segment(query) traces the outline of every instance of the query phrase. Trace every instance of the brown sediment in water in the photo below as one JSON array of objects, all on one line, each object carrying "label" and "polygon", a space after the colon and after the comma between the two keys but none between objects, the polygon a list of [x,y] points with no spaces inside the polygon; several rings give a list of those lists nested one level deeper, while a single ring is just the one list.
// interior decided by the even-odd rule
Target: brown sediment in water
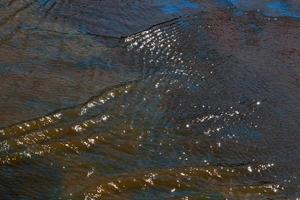
[{"label": "brown sediment in water", "polygon": [[[187,10],[182,14],[165,15],[154,2],[126,3],[120,1],[114,6],[107,1],[71,2],[55,1],[42,5],[33,0],[1,1],[0,12],[0,127],[0,195],[1,199],[182,199],[272,199],[295,198],[299,193],[299,137],[297,133],[299,126],[299,64],[300,59],[299,30],[299,21],[289,17],[269,18],[257,12],[249,12],[239,16],[234,13],[234,9],[222,7],[211,1],[203,1],[201,5],[208,10]],[[152,18],[140,17],[139,13],[149,16],[158,13]],[[141,8],[130,14],[135,5]]]}]

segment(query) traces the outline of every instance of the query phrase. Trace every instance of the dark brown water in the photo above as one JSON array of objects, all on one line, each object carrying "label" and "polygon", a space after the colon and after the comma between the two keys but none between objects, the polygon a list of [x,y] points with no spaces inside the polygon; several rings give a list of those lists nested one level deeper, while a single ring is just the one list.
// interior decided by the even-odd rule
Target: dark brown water
[{"label": "dark brown water", "polygon": [[0,199],[8,200],[55,199],[138,199],[185,199],[295,199],[300,199],[300,84],[300,41],[300,4],[296,1],[149,1],[63,1],[1,0],[0,5],[0,145]]}]

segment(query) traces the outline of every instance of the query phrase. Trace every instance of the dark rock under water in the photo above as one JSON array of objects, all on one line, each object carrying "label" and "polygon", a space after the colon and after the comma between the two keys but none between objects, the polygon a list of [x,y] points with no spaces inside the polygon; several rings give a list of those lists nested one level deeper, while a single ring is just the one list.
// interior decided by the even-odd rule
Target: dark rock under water
[{"label": "dark rock under water", "polygon": [[300,199],[300,134],[300,75],[300,38],[299,4],[295,1],[192,1],[185,0],[145,1],[63,1],[1,0],[0,8],[0,131],[0,199],[190,199]]}]

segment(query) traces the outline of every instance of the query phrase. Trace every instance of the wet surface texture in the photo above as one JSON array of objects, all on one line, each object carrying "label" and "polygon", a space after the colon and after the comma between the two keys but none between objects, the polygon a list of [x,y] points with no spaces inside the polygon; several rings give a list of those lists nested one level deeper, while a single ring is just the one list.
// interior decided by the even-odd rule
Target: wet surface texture
[{"label": "wet surface texture", "polygon": [[119,1],[9,0],[1,0],[0,5],[0,146],[0,199],[14,200],[45,199],[138,199],[295,199],[300,198],[300,102],[300,41],[300,4],[296,1],[197,1],[187,0]]}]

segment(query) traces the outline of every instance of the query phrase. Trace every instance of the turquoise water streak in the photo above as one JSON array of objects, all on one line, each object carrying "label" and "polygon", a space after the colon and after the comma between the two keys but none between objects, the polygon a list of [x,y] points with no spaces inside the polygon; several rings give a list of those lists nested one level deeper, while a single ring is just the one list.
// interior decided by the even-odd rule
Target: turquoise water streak
[{"label": "turquoise water streak", "polygon": [[293,10],[293,7],[297,9],[297,6],[291,5],[290,5],[285,2],[277,1],[279,2],[271,2],[267,4],[267,8],[271,11],[275,13],[279,16],[291,17],[298,18],[300,19],[300,6],[298,6],[298,11]]},{"label": "turquoise water streak", "polygon": [[160,9],[161,9],[163,13],[168,14],[176,14],[181,13],[185,10],[189,10],[190,9],[192,10],[200,8],[200,5],[197,3],[187,0],[182,0],[174,1],[170,0],[166,0],[164,1],[157,1],[158,4],[162,4]]},{"label": "turquoise water streak", "polygon": [[46,8],[50,8],[52,6],[56,3],[56,0],[38,0],[39,3]]}]

